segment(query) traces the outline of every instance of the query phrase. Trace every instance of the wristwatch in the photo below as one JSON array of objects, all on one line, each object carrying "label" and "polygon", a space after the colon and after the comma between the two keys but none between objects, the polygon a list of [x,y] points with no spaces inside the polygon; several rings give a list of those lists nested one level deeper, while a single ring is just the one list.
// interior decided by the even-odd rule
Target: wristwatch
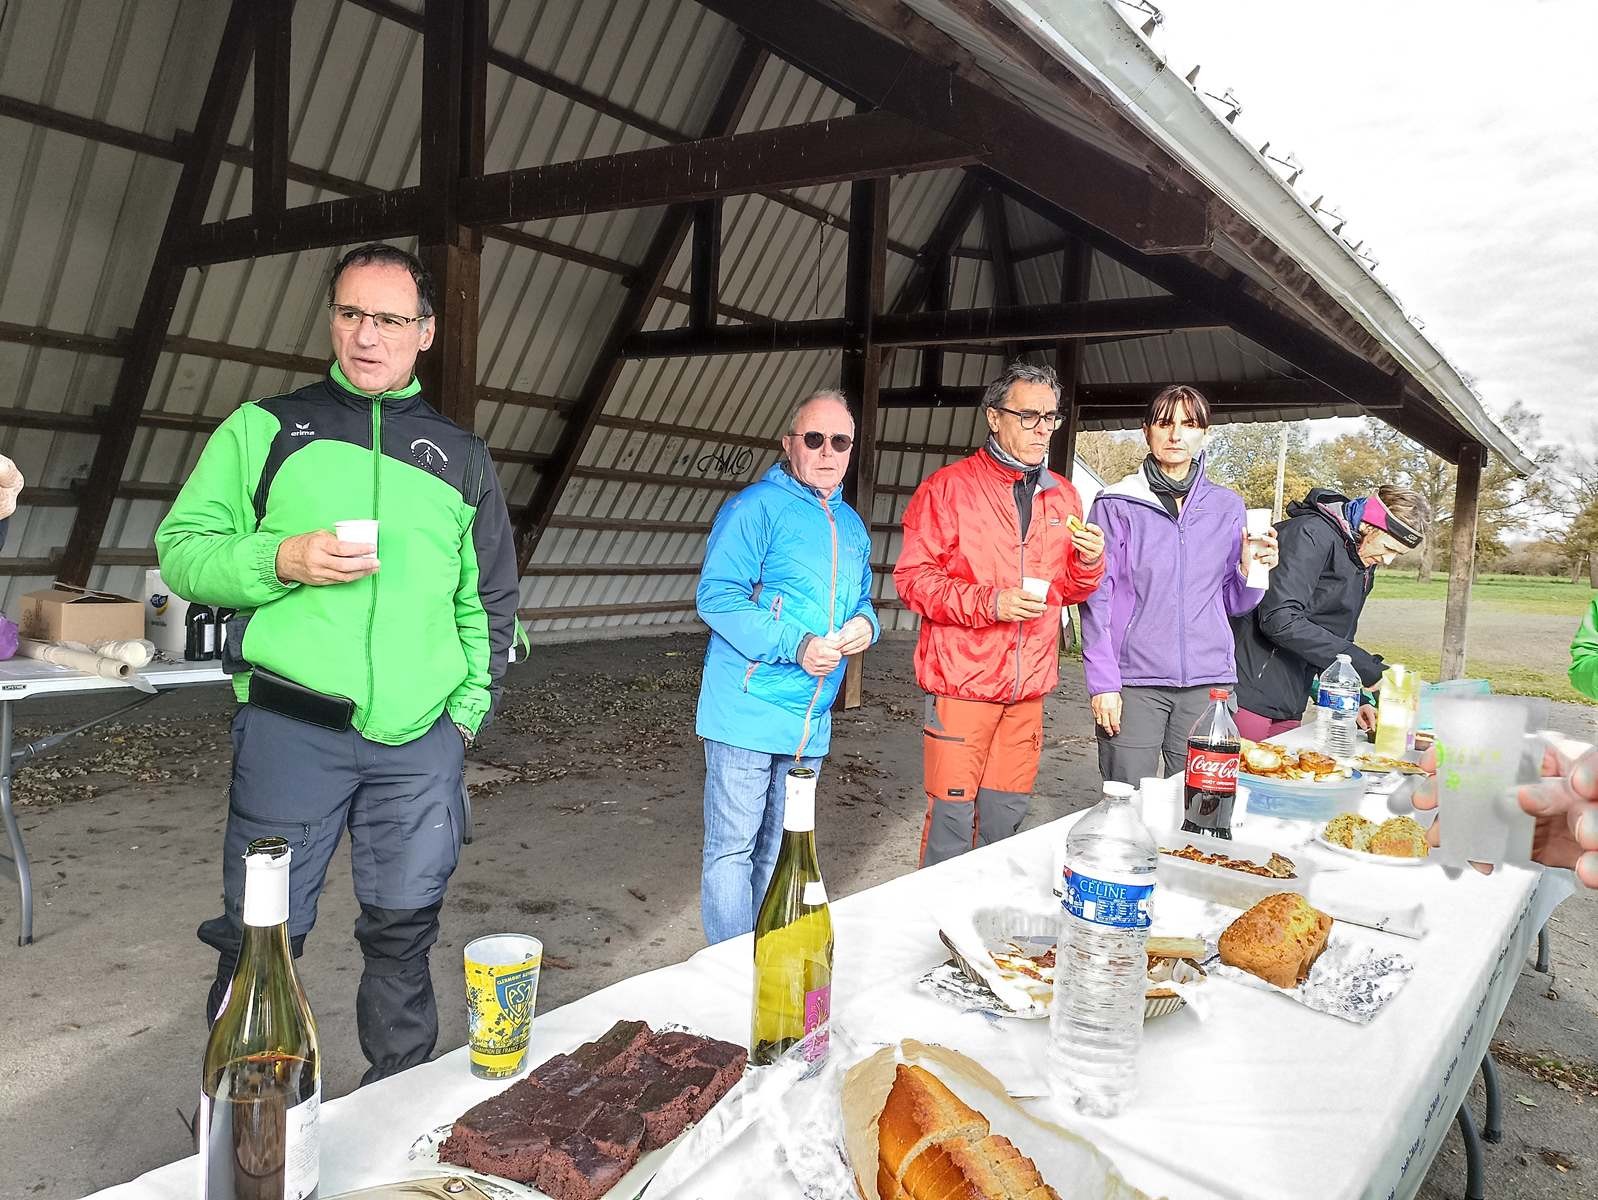
[{"label": "wristwatch", "polygon": [[474,742],[474,735],[469,728],[456,721],[455,726],[461,737],[466,748],[471,748]]}]

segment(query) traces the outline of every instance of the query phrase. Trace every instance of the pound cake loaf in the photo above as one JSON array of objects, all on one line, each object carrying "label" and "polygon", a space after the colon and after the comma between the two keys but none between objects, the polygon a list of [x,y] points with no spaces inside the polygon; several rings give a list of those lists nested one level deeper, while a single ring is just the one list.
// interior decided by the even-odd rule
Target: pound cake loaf
[{"label": "pound cake loaf", "polygon": [[1222,961],[1284,989],[1296,987],[1307,977],[1312,966],[1324,949],[1333,923],[1332,918],[1309,905],[1302,895],[1285,891],[1266,897],[1233,921],[1219,938],[1219,952]]}]

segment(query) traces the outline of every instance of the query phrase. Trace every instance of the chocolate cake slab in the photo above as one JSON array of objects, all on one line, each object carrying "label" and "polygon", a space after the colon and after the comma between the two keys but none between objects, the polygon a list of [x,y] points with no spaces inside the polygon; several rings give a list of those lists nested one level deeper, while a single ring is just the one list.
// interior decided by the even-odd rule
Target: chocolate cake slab
[{"label": "chocolate cake slab", "polygon": [[592,1140],[582,1134],[573,1134],[548,1151],[540,1163],[534,1183],[536,1187],[554,1200],[597,1200],[616,1185],[637,1160],[636,1148],[630,1157],[618,1157],[608,1153]]},{"label": "chocolate cake slab", "polygon": [[570,1055],[579,1065],[598,1075],[609,1076],[622,1074],[636,1059],[655,1035],[645,1022],[621,1020],[601,1037],[578,1048]]}]

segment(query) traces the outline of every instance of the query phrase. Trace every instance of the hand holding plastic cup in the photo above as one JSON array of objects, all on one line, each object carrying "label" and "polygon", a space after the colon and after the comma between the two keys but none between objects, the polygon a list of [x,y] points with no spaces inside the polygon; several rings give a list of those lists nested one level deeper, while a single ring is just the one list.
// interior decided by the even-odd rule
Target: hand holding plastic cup
[{"label": "hand holding plastic cup", "polygon": [[[1263,538],[1271,527],[1272,510],[1268,508],[1256,508],[1246,510],[1246,537],[1251,543],[1256,539]],[[1268,587],[1270,568],[1258,562],[1254,557],[1251,549],[1247,574],[1247,585],[1252,588],[1263,588]]]},{"label": "hand holding plastic cup", "polygon": [[1531,711],[1527,702],[1506,697],[1481,697],[1468,699],[1438,699],[1433,706],[1436,741],[1436,786],[1441,835],[1438,856],[1445,863],[1461,866],[1468,862],[1487,864],[1530,862],[1535,819],[1520,808],[1516,786],[1536,777],[1543,744],[1540,738],[1526,736]]},{"label": "hand holding plastic cup", "polygon": [[369,545],[373,547],[373,554],[366,556],[376,561],[376,548],[378,544],[378,532],[379,522],[375,519],[353,519],[336,522],[334,528],[335,536],[342,542],[354,544]]},{"label": "hand holding plastic cup", "polygon": [[471,1073],[481,1078],[498,1079],[514,1075],[523,1068],[529,1044],[542,956],[542,942],[531,935],[503,934],[476,938],[465,947],[464,953]]}]

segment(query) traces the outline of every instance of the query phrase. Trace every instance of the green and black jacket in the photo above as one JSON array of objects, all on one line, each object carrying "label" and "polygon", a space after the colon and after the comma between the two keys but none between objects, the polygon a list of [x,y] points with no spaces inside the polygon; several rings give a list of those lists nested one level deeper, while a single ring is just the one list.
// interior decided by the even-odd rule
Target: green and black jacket
[{"label": "green and black jacket", "polygon": [[[405,389],[372,397],[353,388],[335,362],[327,376],[290,394],[246,402],[215,431],[155,537],[163,580],[173,592],[194,602],[239,609],[229,640],[242,660],[228,663],[240,701],[248,699],[249,672],[257,664],[319,691],[353,699],[355,729],[372,741],[400,745],[421,736],[443,712],[475,733],[489,716],[514,647],[527,641],[517,621],[518,577],[513,532],[485,442],[437,413],[424,400],[415,378]],[[276,576],[277,549],[285,538],[363,518],[379,520],[379,572],[357,581],[323,586],[287,585]]]}]

